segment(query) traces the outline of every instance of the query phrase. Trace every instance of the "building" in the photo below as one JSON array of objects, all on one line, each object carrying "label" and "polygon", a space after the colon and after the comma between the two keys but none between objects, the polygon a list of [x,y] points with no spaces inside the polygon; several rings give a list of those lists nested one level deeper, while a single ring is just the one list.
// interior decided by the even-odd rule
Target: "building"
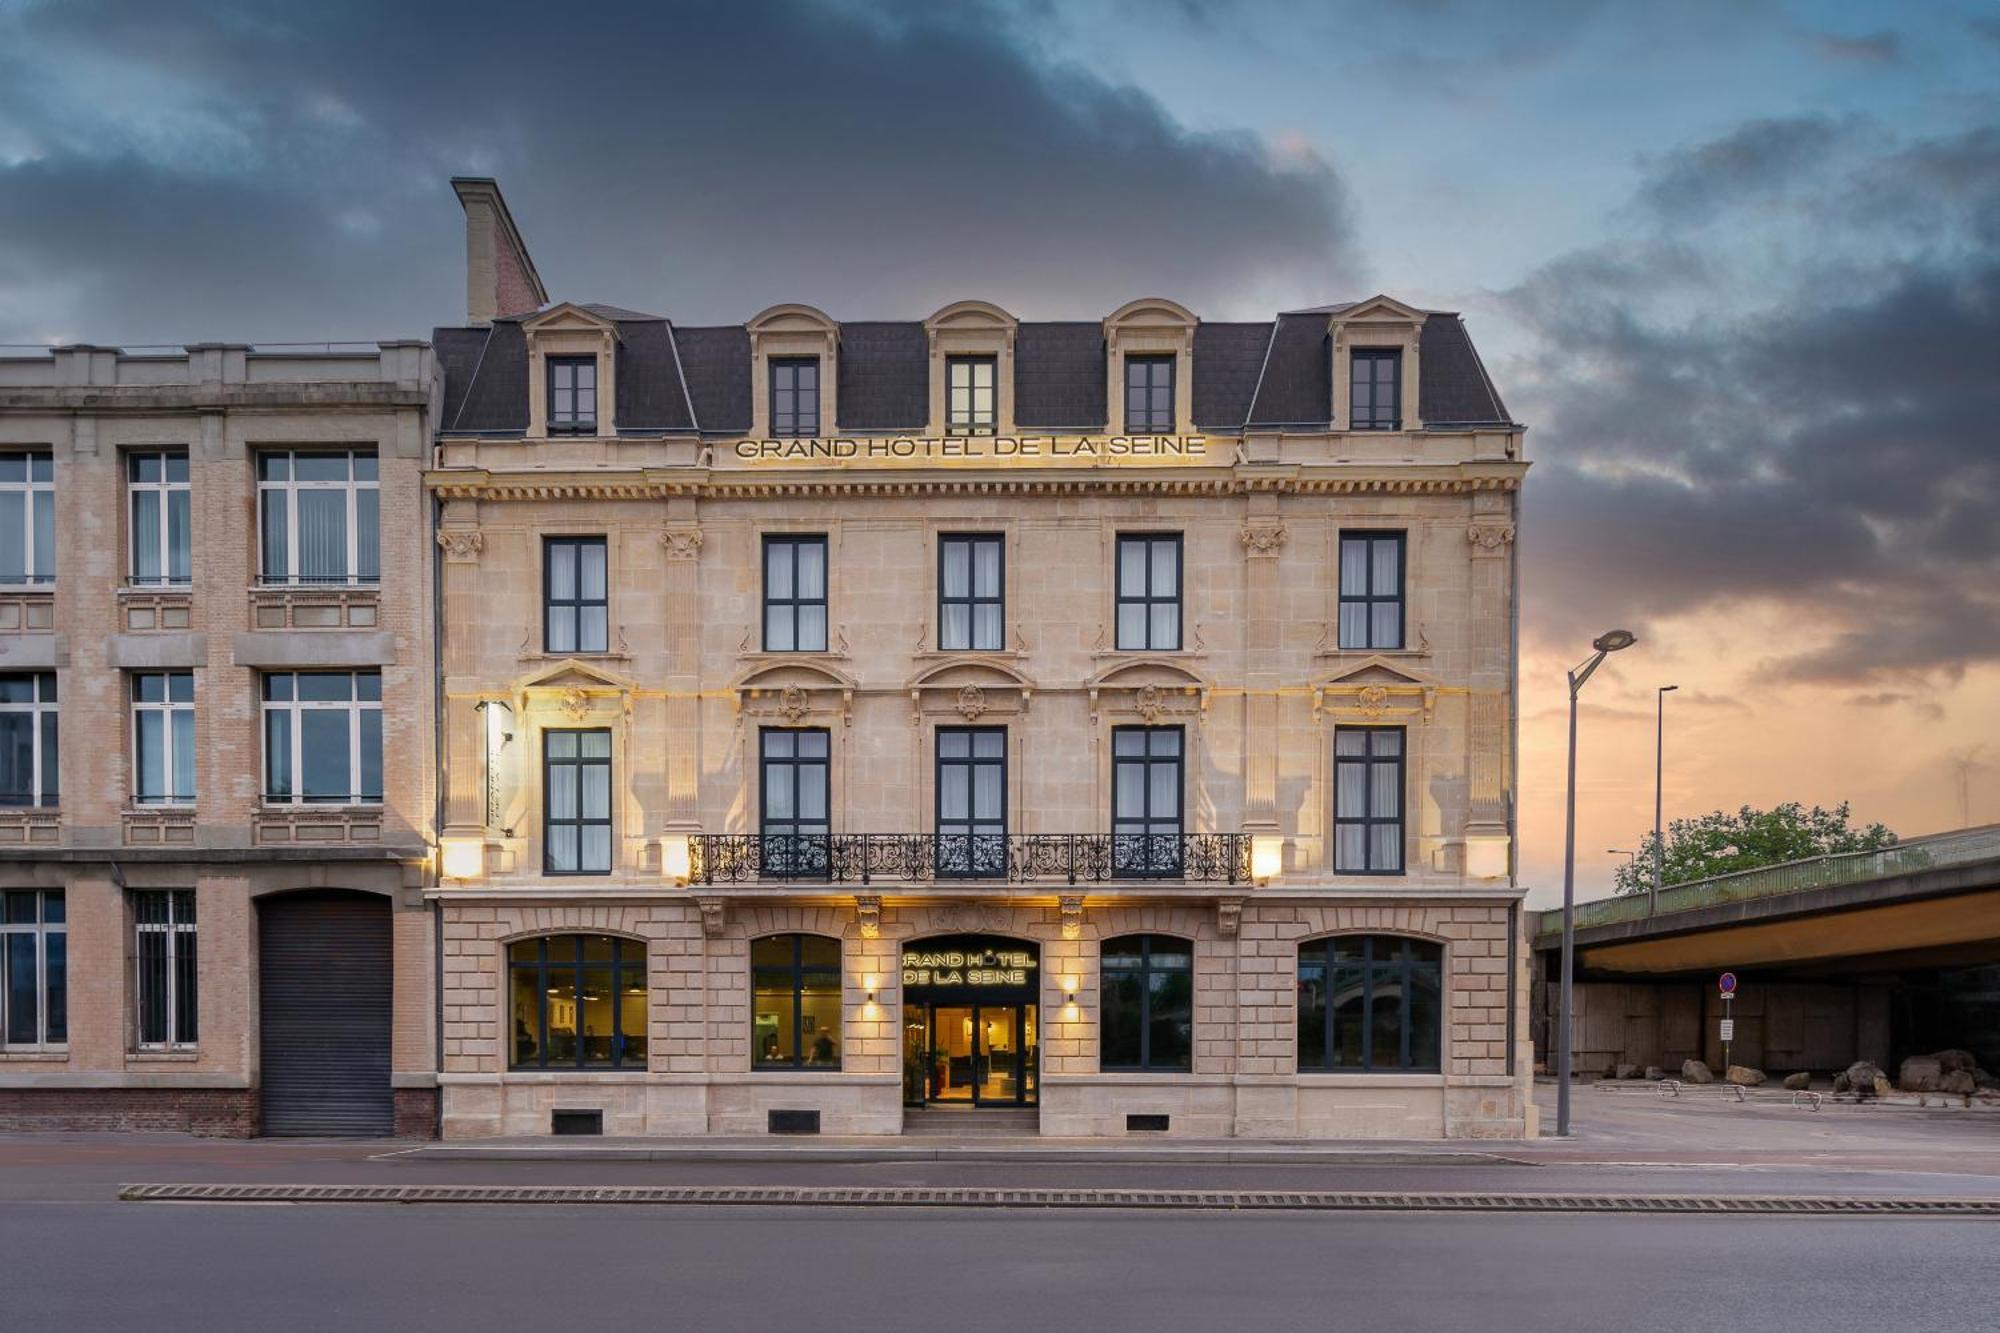
[{"label": "building", "polygon": [[436,1114],[433,909],[423,900],[435,814],[431,543],[423,484],[435,373],[426,343],[393,342],[354,347],[194,346],[163,351],[71,346],[0,361],[0,1128],[190,1129],[206,1133],[430,1133]]},{"label": "building", "polygon": [[468,225],[469,321],[434,334],[443,389],[430,489],[443,556],[442,1121],[444,1134],[892,1133],[947,1113],[1002,1106],[1051,1135],[1507,1137],[1532,1132],[1526,960],[1513,858],[1515,565],[1522,442],[1456,316],[1379,297],[1243,323],[1208,323],[1169,299],[1140,299],[1095,319],[1037,324],[975,299],[909,321],[842,323],[807,305],[778,305],[739,325],[700,328],[608,305],[551,304],[493,182],[457,181]]}]

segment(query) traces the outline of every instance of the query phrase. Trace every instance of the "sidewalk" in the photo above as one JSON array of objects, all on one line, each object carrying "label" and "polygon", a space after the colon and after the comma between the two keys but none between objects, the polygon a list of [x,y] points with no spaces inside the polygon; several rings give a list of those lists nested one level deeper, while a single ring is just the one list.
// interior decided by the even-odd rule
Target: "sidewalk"
[{"label": "sidewalk", "polygon": [[748,1136],[744,1137],[634,1138],[539,1137],[465,1140],[425,1144],[393,1156],[432,1161],[869,1162],[991,1162],[1109,1164],[1148,1162],[1187,1164],[1482,1165],[1518,1163],[1517,1143],[1452,1141],[1389,1141],[1379,1142],[1167,1138],[1083,1139],[1020,1137]]}]

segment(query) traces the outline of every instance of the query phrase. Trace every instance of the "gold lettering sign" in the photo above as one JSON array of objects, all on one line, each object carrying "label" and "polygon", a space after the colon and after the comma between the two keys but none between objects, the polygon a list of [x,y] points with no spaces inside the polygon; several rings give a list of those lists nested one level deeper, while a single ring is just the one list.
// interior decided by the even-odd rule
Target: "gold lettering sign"
[{"label": "gold lettering sign", "polygon": [[967,952],[955,950],[933,951],[904,951],[902,961],[903,984],[914,986],[1022,986],[1028,984],[1038,961],[1028,951],[988,950]]},{"label": "gold lettering sign", "polygon": [[1209,462],[1207,436],[1130,436],[1048,435],[1044,436],[894,436],[767,439],[740,439],[727,448],[726,460],[735,466],[965,466],[969,465],[1082,466],[1113,464],[1177,465]]}]

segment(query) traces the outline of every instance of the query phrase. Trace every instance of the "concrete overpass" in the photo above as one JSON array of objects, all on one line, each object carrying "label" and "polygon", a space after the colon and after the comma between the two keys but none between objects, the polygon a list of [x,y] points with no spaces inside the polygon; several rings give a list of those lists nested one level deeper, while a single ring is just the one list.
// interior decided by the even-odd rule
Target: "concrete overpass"
[{"label": "concrete overpass", "polygon": [[[1837,1069],[1859,1057],[1890,1065],[1904,1056],[1950,1046],[1972,1049],[1986,1068],[2000,1068],[2000,824],[1911,840],[1881,851],[1822,857],[1669,887],[1653,911],[1646,894],[1593,901],[1576,908],[1577,994],[1573,1015],[1577,1071],[1588,1074],[1626,1063],[1673,1068],[1690,1055],[1719,1062],[1717,974],[1728,969],[1740,978],[1732,1058],[1776,1072]],[[1536,1049],[1547,1052],[1560,962],[1561,912],[1536,913],[1529,925],[1537,958]]]}]

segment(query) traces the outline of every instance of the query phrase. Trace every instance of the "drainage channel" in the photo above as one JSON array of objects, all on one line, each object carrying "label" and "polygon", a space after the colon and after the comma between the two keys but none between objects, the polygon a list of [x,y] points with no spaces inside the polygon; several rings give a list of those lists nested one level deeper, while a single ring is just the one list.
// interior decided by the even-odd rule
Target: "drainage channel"
[{"label": "drainage channel", "polygon": [[125,1201],[244,1203],[553,1204],[1130,1209],[1487,1212],[1757,1215],[2000,1217],[2000,1199],[1815,1196],[1584,1195],[1541,1194],[1277,1191],[1188,1191],[1132,1189],[844,1187],[334,1185],[149,1183],[122,1185],[118,1196]]}]

